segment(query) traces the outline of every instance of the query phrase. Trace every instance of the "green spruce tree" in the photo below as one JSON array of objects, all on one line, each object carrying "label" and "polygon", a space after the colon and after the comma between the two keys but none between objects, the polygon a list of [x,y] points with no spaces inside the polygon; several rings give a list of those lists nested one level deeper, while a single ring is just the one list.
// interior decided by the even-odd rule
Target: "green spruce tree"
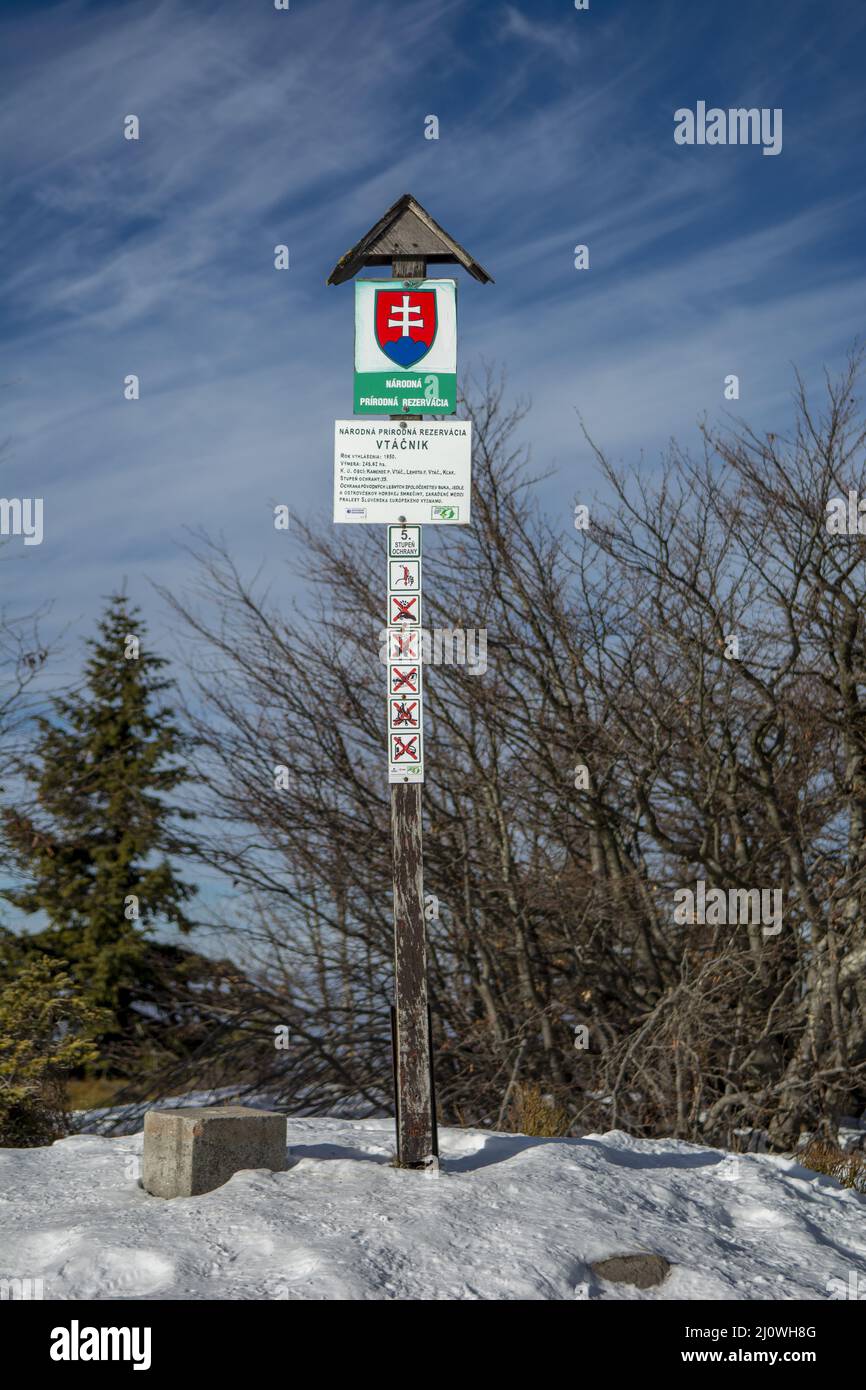
[{"label": "green spruce tree", "polygon": [[22,948],[22,943],[4,929],[0,929],[0,1147],[26,1147],[51,1144],[68,1131],[68,1106],[66,1083],[69,1073],[95,1061],[98,1055],[92,1039],[106,1024],[56,960]]},{"label": "green spruce tree", "polygon": [[33,946],[69,964],[73,977],[95,1006],[107,1011],[112,1022],[103,1041],[128,1035],[132,1024],[130,1009],[136,990],[147,982],[153,957],[147,941],[157,923],[173,924],[185,933],[192,925],[183,908],[196,889],[178,879],[167,854],[179,845],[173,821],[190,815],[172,809],[166,798],[187,775],[181,759],[185,743],[165,698],[173,683],[161,674],[167,663],[149,650],[139,611],[121,594],[110,598],[95,639],[90,639],[83,688],[76,696],[53,698],[53,718],[40,718],[35,749],[22,770],[35,789],[33,810],[7,807],[2,812],[5,833],[24,884],[1,895],[27,914],[44,913],[50,925],[30,938]]}]

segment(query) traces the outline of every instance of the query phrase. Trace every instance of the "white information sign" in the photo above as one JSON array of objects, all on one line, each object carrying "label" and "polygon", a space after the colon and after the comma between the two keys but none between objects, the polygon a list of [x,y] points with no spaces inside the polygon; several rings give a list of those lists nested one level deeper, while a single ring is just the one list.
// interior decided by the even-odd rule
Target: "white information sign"
[{"label": "white information sign", "polygon": [[421,535],[419,526],[389,525],[388,558],[400,557],[410,559],[421,558]]},{"label": "white information sign", "polygon": [[470,523],[471,483],[471,423],[467,421],[393,421],[339,420],[335,422],[334,449],[334,521],[345,523],[393,523],[401,520],[413,524],[466,524]]}]

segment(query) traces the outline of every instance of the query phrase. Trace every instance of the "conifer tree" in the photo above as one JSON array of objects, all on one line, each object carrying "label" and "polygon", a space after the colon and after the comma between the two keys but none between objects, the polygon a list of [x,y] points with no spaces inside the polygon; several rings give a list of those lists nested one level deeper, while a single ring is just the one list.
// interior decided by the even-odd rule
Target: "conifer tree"
[{"label": "conifer tree", "polygon": [[0,928],[0,1147],[26,1147],[50,1144],[68,1132],[66,1078],[70,1072],[96,1060],[97,1053],[92,1040],[105,1022],[64,971],[59,961],[22,949],[21,942]]},{"label": "conifer tree", "polygon": [[50,925],[32,938],[33,946],[69,963],[73,976],[96,1006],[108,1010],[113,1023],[108,1036],[126,1033],[133,991],[149,976],[148,937],[157,923],[171,923],[186,933],[192,925],[183,908],[196,889],[178,879],[167,853],[179,845],[173,821],[190,815],[173,809],[165,798],[187,777],[181,758],[185,744],[165,697],[173,683],[161,674],[167,663],[149,649],[139,611],[121,593],[110,597],[85,665],[83,687],[76,695],[53,698],[53,717],[39,719],[37,744],[21,770],[36,790],[33,809],[3,808],[4,830],[24,883],[1,894],[24,913],[43,913]]}]

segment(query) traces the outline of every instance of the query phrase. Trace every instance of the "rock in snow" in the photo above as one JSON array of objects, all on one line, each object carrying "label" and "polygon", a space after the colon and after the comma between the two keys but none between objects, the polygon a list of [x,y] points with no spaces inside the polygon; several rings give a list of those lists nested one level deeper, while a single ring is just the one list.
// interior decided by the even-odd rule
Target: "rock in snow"
[{"label": "rock in snow", "polygon": [[[287,1172],[243,1171],[218,1190],[197,1197],[166,1200],[148,1195],[139,1185],[142,1134],[111,1139],[83,1133],[42,1149],[0,1151],[0,1278],[43,1279],[45,1299],[471,1299],[824,1300],[852,1282],[866,1291],[866,1228],[864,1199],[788,1159],[761,1154],[738,1156],[673,1140],[640,1141],[618,1132],[578,1139],[541,1139],[471,1130],[441,1129],[442,1170],[428,1175],[394,1169],[392,1120],[288,1119],[289,1166]],[[637,1252],[658,1256],[672,1267],[662,1282],[645,1288],[604,1278],[604,1260]]]}]

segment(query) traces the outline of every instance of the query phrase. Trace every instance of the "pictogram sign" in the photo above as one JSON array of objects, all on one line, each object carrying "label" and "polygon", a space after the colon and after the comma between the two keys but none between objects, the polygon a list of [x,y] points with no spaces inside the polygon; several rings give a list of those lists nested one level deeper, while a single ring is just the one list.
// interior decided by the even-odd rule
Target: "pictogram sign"
[{"label": "pictogram sign", "polygon": [[420,768],[421,762],[421,738],[420,733],[404,735],[393,733],[390,735],[391,741],[391,754],[392,762],[402,769],[413,764]]},{"label": "pictogram sign", "polygon": [[397,698],[389,698],[389,727],[393,730],[419,730],[421,718],[421,699]]},{"label": "pictogram sign", "polygon": [[419,594],[409,594],[389,593],[389,625],[401,624],[416,625],[420,624],[420,608],[421,602]]},{"label": "pictogram sign", "polygon": [[402,592],[420,590],[420,560],[389,560],[389,590]]},{"label": "pictogram sign", "polygon": [[422,648],[420,634],[417,630],[396,628],[388,631],[388,660],[393,661],[420,661]]},{"label": "pictogram sign", "polygon": [[[421,671],[423,644],[420,626],[421,590],[420,527],[396,526],[388,527],[388,601],[387,724],[389,744],[389,778],[391,782],[424,781],[421,747],[423,724],[423,701]],[[414,553],[404,554],[405,549]]]},{"label": "pictogram sign", "polygon": [[389,694],[402,694],[408,696],[420,694],[421,678],[419,664],[410,665],[396,663],[389,665]]}]

